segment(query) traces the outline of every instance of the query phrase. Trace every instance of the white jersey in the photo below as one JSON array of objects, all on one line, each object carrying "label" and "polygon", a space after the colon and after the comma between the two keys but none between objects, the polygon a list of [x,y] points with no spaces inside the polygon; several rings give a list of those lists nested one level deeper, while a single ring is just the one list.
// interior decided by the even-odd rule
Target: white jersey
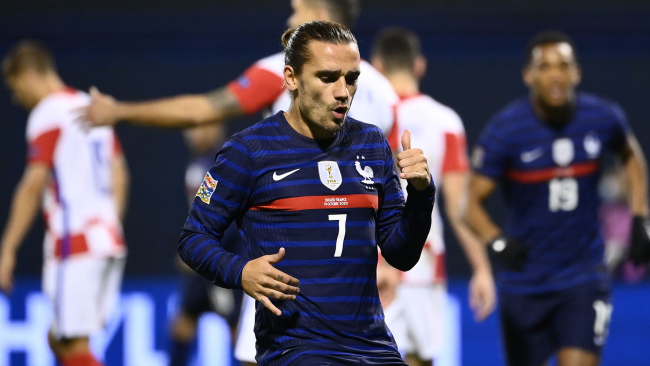
[{"label": "white jersey", "polygon": [[[287,111],[290,105],[290,96],[283,84],[283,72],[285,64],[283,52],[261,59],[245,71],[243,75],[228,85],[229,90],[237,97],[239,103],[246,113],[252,114],[264,108],[268,108],[273,115],[281,110]],[[378,126],[387,134],[393,126],[394,115],[392,109],[393,105],[399,100],[389,81],[367,62],[361,59],[358,86],[349,114],[352,118]]]},{"label": "white jersey", "polygon": [[51,167],[51,178],[43,198],[43,209],[47,228],[44,243],[44,255],[46,259],[59,259],[74,255],[85,253],[99,257],[118,256],[124,255],[125,251],[122,230],[112,192],[112,162],[117,153],[121,153],[118,140],[111,127],[100,127],[86,130],[75,119],[74,110],[90,103],[90,97],[85,93],[69,88],[52,94],[41,100],[29,115],[26,134],[29,147],[28,158],[29,163],[44,163]]},{"label": "white jersey", "polygon": [[[411,145],[422,149],[427,160],[431,174],[438,188],[441,186],[441,180],[444,174],[451,172],[467,172],[469,168],[466,149],[466,142],[465,133],[461,119],[455,111],[426,95],[421,94],[401,99],[395,106],[396,123],[391,135],[401,136],[406,129],[411,130]],[[445,280],[443,226],[438,207],[436,204],[432,214],[432,223],[425,248],[419,261],[413,269],[402,274],[402,283],[414,285],[427,285]],[[401,180],[405,189],[407,181]]]}]

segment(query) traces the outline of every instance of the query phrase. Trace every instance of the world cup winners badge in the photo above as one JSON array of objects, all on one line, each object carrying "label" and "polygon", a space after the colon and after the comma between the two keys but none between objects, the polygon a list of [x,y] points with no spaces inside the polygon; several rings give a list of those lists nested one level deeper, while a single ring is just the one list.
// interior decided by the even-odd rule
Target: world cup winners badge
[{"label": "world cup winners badge", "polygon": [[205,203],[209,205],[211,197],[212,196],[216,188],[218,181],[212,178],[209,172],[207,172],[200,186],[196,195],[198,197]]},{"label": "world cup winners badge", "polygon": [[333,161],[319,161],[318,164],[320,180],[325,186],[333,191],[337,189],[342,183],[342,177],[337,162]]}]

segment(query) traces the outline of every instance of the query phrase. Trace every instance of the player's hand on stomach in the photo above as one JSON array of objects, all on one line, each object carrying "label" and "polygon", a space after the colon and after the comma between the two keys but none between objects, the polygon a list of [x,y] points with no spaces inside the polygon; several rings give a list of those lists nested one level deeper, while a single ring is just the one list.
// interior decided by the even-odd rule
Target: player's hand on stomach
[{"label": "player's hand on stomach", "polygon": [[2,251],[0,258],[0,291],[9,294],[13,286],[13,273],[14,271],[16,258],[15,253],[11,253],[8,251]]},{"label": "player's hand on stomach", "polygon": [[411,137],[410,130],[405,130],[401,139],[403,150],[397,156],[398,161],[397,164],[401,171],[400,178],[405,179],[417,190],[425,190],[431,183],[431,176],[427,162],[422,150],[418,148],[411,148]]},{"label": "player's hand on stomach", "polygon": [[505,269],[512,271],[516,271],[520,272],[523,271],[524,262],[527,256],[528,250],[518,239],[500,235],[488,244],[489,248],[493,251]]},{"label": "player's hand on stomach", "polygon": [[254,260],[249,261],[244,267],[242,271],[242,286],[245,292],[279,317],[282,313],[277,307],[273,305],[270,299],[283,300],[295,300],[295,294],[299,293],[298,280],[274,268],[273,265],[279,263],[283,258],[285,254],[285,249],[281,247],[277,254],[263,256]]},{"label": "player's hand on stomach", "polygon": [[635,216],[633,221],[630,244],[629,257],[635,265],[640,265],[648,263],[650,260],[650,221],[647,217],[639,216]]},{"label": "player's hand on stomach", "polygon": [[101,93],[96,87],[91,87],[89,91],[92,100],[90,104],[75,110],[79,115],[78,119],[92,127],[94,126],[113,125],[117,123],[118,119],[114,112],[116,106],[116,102],[112,96]]}]

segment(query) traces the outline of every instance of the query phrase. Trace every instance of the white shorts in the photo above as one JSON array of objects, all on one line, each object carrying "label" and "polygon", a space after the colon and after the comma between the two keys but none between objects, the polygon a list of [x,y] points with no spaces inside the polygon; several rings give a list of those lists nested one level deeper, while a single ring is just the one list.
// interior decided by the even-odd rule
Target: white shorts
[{"label": "white shorts", "polygon": [[396,304],[391,304],[385,315],[385,320],[395,339],[401,354],[415,354],[422,360],[433,360],[442,350],[444,346],[446,325],[445,320],[445,315],[447,293],[445,285],[435,285],[427,287],[400,285],[397,292]]},{"label": "white shorts", "polygon": [[236,359],[242,362],[256,363],[255,357],[256,355],[256,339],[254,331],[255,321],[255,309],[256,305],[254,299],[248,295],[244,293],[239,322],[238,331],[234,354]]},{"label": "white shorts", "polygon": [[43,291],[52,302],[53,320],[51,331],[54,336],[60,338],[71,338],[86,337],[102,329],[118,298],[122,279],[125,262],[125,257],[98,258],[84,255],[80,255],[61,261],[54,259],[47,259],[44,264],[42,281]]}]

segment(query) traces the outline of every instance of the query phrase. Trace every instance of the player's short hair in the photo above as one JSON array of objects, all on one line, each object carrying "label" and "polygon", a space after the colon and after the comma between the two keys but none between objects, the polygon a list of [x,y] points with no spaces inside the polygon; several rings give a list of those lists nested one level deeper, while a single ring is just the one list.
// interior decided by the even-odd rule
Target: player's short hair
[{"label": "player's short hair", "polygon": [[333,21],[342,24],[350,29],[354,27],[360,11],[359,0],[307,0],[310,5],[319,5],[325,8]]},{"label": "player's short hair", "polygon": [[537,47],[550,44],[562,43],[566,43],[570,45],[572,49],[574,58],[577,64],[578,60],[575,44],[572,38],[565,33],[557,30],[547,30],[536,34],[530,39],[527,45],[526,52],[526,59],[525,66],[529,66],[532,61],[533,57],[533,50]]},{"label": "player's short hair", "polygon": [[312,21],[301,24],[294,29],[290,29],[284,32],[281,39],[284,47],[285,59],[285,64],[292,67],[296,75],[300,75],[303,66],[309,59],[309,53],[308,46],[311,41],[317,41],[339,45],[345,45],[358,42],[349,29],[341,24],[327,21]]},{"label": "player's short hair", "polygon": [[56,66],[51,53],[47,47],[40,42],[33,40],[22,40],[12,47],[2,60],[1,64],[3,75],[5,79],[16,76],[27,70],[33,70],[42,74],[53,71],[56,72]]},{"label": "player's short hair", "polygon": [[421,46],[419,37],[413,32],[401,27],[394,26],[386,28],[380,31],[374,40],[371,51],[371,57],[380,59],[387,73],[404,70],[413,71],[414,64],[417,57],[421,56]]}]

